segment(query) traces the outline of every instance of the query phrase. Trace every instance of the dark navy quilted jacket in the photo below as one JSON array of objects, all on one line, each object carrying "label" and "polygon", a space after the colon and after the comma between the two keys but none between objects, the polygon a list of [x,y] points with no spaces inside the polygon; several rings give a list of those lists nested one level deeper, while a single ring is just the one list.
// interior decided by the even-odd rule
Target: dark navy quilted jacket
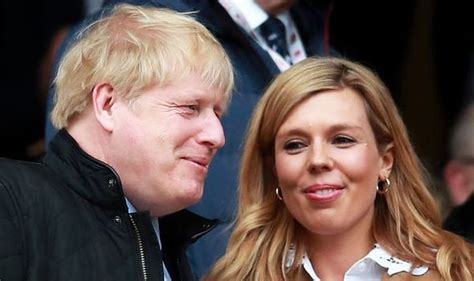
[{"label": "dark navy quilted jacket", "polygon": [[160,227],[163,251],[160,255],[158,242],[147,212],[128,214],[119,177],[112,168],[85,153],[64,129],[54,139],[42,163],[32,163],[0,159],[0,281],[39,280],[49,281],[62,280],[72,281],[121,280],[131,281],[138,280],[163,280],[162,259],[166,263],[173,280],[192,280],[185,253],[186,247],[211,229],[215,222],[205,219],[185,210],[160,219]]}]

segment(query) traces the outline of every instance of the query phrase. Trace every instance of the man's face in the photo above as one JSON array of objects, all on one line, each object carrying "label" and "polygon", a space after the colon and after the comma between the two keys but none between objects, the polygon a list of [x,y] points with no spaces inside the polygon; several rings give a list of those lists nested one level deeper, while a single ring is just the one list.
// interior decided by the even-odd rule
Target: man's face
[{"label": "man's face", "polygon": [[203,185],[211,161],[217,150],[224,145],[225,140],[220,118],[225,108],[226,102],[222,91],[208,88],[197,75],[190,75],[166,87],[152,87],[148,89],[131,103],[120,99],[114,104],[114,127],[111,146],[108,151],[112,159],[106,159],[117,171],[121,179],[125,195],[139,211],[149,210],[153,216],[162,216],[187,207],[199,201],[203,193]]}]

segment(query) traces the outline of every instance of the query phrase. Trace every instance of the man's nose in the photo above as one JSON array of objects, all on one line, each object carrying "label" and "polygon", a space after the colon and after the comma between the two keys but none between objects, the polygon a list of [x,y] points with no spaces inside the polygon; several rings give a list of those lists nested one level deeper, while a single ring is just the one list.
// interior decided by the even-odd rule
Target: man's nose
[{"label": "man's nose", "polygon": [[205,119],[202,125],[202,130],[198,137],[198,142],[205,144],[210,147],[216,149],[223,147],[225,143],[225,139],[223,127],[220,119],[216,116],[214,112],[210,112],[210,113],[206,115]]}]

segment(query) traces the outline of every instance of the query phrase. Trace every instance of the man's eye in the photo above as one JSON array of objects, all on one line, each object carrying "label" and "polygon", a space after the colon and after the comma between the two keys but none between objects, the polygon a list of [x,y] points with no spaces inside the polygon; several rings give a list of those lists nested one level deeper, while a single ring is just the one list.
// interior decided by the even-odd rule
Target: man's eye
[{"label": "man's eye", "polygon": [[338,146],[342,147],[346,147],[351,145],[355,143],[356,142],[353,138],[346,136],[337,136],[333,139],[332,143]]},{"label": "man's eye", "polygon": [[299,141],[290,141],[286,143],[285,143],[283,147],[283,149],[289,152],[295,152],[300,150],[306,147],[306,146],[303,142]]},{"label": "man's eye", "polygon": [[214,112],[216,116],[218,119],[222,119],[223,113],[221,110],[214,110]]},{"label": "man's eye", "polygon": [[182,112],[183,113],[187,115],[193,115],[199,113],[199,106],[195,104],[190,104],[188,105],[183,105],[179,106],[179,107]]},{"label": "man's eye", "polygon": [[198,109],[199,109],[197,105],[185,105],[186,108],[192,111],[198,111]]}]

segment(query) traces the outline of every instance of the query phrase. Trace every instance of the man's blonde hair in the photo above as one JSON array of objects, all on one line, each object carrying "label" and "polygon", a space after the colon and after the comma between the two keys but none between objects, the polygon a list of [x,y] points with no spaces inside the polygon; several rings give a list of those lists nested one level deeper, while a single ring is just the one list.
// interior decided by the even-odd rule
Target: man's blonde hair
[{"label": "man's blonde hair", "polygon": [[57,93],[55,98],[56,103],[51,115],[53,125],[57,128],[67,127],[73,117],[83,112],[91,103],[91,92],[96,84],[102,82],[110,83],[118,94],[128,100],[135,98],[145,89],[152,86],[165,86],[192,73],[198,74],[209,87],[218,89],[223,92],[227,101],[230,99],[230,93],[233,86],[233,76],[231,63],[223,48],[206,28],[190,16],[182,14],[167,9],[121,4],[113,8],[99,19],[86,27],[78,34],[75,42],[62,59],[55,81]]}]

